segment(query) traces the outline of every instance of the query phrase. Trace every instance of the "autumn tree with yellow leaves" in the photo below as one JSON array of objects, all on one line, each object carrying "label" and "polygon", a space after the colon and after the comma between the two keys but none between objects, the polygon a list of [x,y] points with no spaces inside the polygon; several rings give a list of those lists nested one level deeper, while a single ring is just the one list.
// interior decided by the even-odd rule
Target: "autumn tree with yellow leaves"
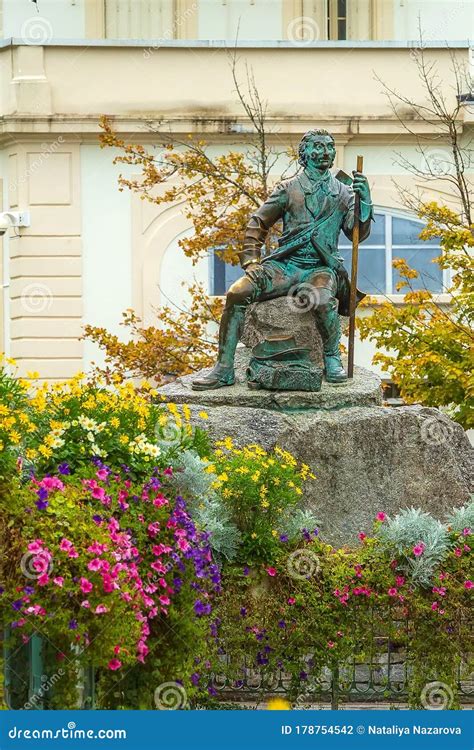
[{"label": "autumn tree with yellow leaves", "polygon": [[[421,240],[439,239],[441,254],[434,262],[442,269],[450,269],[451,283],[442,291],[450,297],[450,304],[439,304],[438,295],[427,290],[415,290],[412,282],[419,275],[400,258],[393,262],[401,277],[397,290],[404,290],[404,306],[387,301],[370,316],[357,320],[361,338],[373,340],[381,350],[373,358],[390,376],[406,402],[447,408],[451,416],[467,429],[474,426],[473,392],[474,388],[474,274],[473,253],[474,243],[472,166],[474,153],[466,136],[462,134],[463,94],[470,85],[466,71],[453,54],[452,63],[455,99],[451,106],[443,95],[435,63],[427,61],[422,42],[413,56],[426,96],[425,101],[420,104],[385,86],[393,110],[404,129],[416,138],[421,159],[419,167],[400,157],[400,163],[405,169],[428,182],[432,180],[442,181],[452,197],[453,206],[448,207],[432,202],[425,202],[417,195],[404,192],[403,201],[427,223],[420,235]],[[422,120],[433,125],[438,134],[432,140],[422,139],[413,128],[413,122]],[[429,149],[434,143],[443,149],[444,159],[433,162],[429,157]]]}]

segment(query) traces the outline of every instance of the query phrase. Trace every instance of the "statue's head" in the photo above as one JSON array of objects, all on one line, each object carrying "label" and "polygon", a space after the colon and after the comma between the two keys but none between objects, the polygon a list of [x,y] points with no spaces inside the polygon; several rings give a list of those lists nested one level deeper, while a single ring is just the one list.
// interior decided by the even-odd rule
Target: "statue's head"
[{"label": "statue's head", "polygon": [[323,171],[332,167],[336,154],[335,142],[333,136],[327,131],[323,129],[314,129],[305,133],[299,145],[299,162],[304,168],[311,161],[316,168]]}]

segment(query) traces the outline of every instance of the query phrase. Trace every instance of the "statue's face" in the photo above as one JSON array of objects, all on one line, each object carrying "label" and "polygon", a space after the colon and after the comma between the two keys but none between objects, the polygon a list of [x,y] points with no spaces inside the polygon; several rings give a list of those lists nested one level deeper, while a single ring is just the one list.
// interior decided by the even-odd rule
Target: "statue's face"
[{"label": "statue's face", "polygon": [[335,144],[331,136],[326,135],[314,136],[306,147],[307,164],[312,163],[315,168],[322,170],[328,169],[333,166],[336,154]]}]

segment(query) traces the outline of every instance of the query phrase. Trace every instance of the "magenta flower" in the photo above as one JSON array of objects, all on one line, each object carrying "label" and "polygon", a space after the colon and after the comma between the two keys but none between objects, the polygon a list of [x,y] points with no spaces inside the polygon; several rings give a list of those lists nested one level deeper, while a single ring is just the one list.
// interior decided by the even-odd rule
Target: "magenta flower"
[{"label": "magenta flower", "polygon": [[462,554],[462,549],[458,547],[456,549],[455,547],[454,554],[455,556],[460,557]]},{"label": "magenta flower", "polygon": [[435,611],[438,609],[438,603],[439,602],[435,601],[431,604],[431,608],[434,612]]},{"label": "magenta flower", "polygon": [[364,541],[366,538],[366,534],[362,532],[361,531],[358,535],[358,537],[360,541]]},{"label": "magenta flower", "polygon": [[398,592],[396,588],[392,587],[388,589],[388,595],[392,597],[395,596],[397,596]]},{"label": "magenta flower", "polygon": [[385,521],[387,517],[385,513],[383,512],[378,512],[376,516],[376,520],[383,522]]},{"label": "magenta flower", "polygon": [[61,587],[62,587],[64,582],[64,578],[62,576],[58,576],[53,579],[53,583],[58,586]]},{"label": "magenta flower", "polygon": [[423,542],[420,542],[414,546],[413,549],[413,554],[417,557],[421,556],[424,552],[425,546]]},{"label": "magenta flower", "polygon": [[73,548],[73,543],[69,540],[65,538],[63,538],[60,543],[59,547],[61,551],[66,551],[66,552]]},{"label": "magenta flower", "polygon": [[267,568],[266,569],[267,574],[272,577],[276,576],[277,572],[277,570],[273,567],[269,567]]},{"label": "magenta flower", "polygon": [[469,536],[471,533],[471,529],[469,528],[464,528],[463,531],[463,535],[465,536]]},{"label": "magenta flower", "polygon": [[473,581],[469,580],[466,580],[464,584],[464,588],[467,590],[473,589],[474,585]]},{"label": "magenta flower", "polygon": [[47,573],[43,573],[38,577],[37,582],[39,586],[46,586],[49,582],[49,577]]},{"label": "magenta flower", "polygon": [[110,610],[103,604],[101,604],[96,606],[95,611],[96,614],[104,614],[108,612]]},{"label": "magenta flower", "polygon": [[119,660],[115,658],[110,660],[108,664],[108,668],[113,671],[116,671],[121,668],[122,664],[120,660]]},{"label": "magenta flower", "polygon": [[80,586],[82,593],[89,593],[93,588],[93,584],[87,579],[83,577],[80,580]]},{"label": "magenta flower", "polygon": [[287,603],[290,605],[294,605],[296,603],[296,599],[294,597],[290,597],[289,599],[288,597]]}]

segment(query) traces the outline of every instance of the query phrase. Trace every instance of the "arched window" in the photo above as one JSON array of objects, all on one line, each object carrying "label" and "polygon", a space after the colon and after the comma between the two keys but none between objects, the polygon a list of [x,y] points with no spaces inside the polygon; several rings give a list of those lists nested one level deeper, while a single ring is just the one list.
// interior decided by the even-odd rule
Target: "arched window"
[{"label": "arched window", "polygon": [[[443,277],[443,272],[433,260],[440,255],[441,249],[437,240],[423,241],[418,238],[424,225],[421,221],[403,214],[380,209],[375,211],[375,221],[372,225],[371,236],[359,247],[358,287],[365,292],[374,295],[397,294],[396,284],[400,279],[398,271],[392,267],[392,261],[397,258],[404,258],[410,267],[418,271],[419,277],[411,281],[413,289],[424,289],[439,293],[447,286],[448,279]],[[215,254],[211,266],[211,293],[215,295],[223,295],[234,281],[242,275],[242,268],[223,263]],[[351,260],[351,244],[341,232],[339,246],[345,265],[350,274]]]}]

